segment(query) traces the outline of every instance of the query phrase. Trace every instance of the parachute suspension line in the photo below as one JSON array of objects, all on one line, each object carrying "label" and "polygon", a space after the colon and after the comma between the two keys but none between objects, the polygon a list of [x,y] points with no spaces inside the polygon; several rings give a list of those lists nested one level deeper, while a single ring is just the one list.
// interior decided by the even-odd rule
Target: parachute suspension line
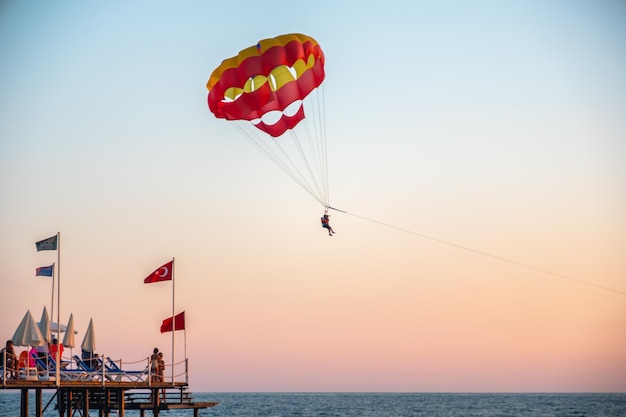
[{"label": "parachute suspension line", "polygon": [[[290,135],[306,169],[313,184],[311,185],[315,188],[318,199],[323,201],[322,204],[326,205],[327,201],[323,189],[323,183],[319,183],[322,179],[321,177],[315,175],[314,171],[307,159],[307,152],[303,149],[301,141],[298,137],[297,133],[293,130],[290,130]],[[320,172],[319,167],[318,157],[313,151],[311,144],[311,138],[307,136],[312,161],[316,166],[316,172]]]},{"label": "parachute suspension line", "polygon": [[322,166],[323,184],[325,184],[325,198],[327,208],[330,203],[330,190],[329,185],[328,162],[327,137],[325,110],[325,94],[324,83],[318,89],[321,99],[320,118],[319,116],[321,137],[320,144],[321,147],[320,152],[322,159]]},{"label": "parachute suspension line", "polygon": [[352,213],[331,207],[327,207],[330,209],[347,214],[351,216],[387,227],[410,234],[446,245],[494,259],[546,274],[594,287],[626,296],[626,292],[607,287],[548,270],[507,258],[492,254],[465,246],[441,239],[399,227]]},{"label": "parachute suspension line", "polygon": [[[323,84],[305,98],[306,107],[305,110],[310,115],[300,122],[304,129],[308,145],[309,159],[314,166],[314,173],[312,175],[319,188],[319,196],[324,202],[325,207],[329,205],[328,166],[327,159],[326,132],[324,107],[323,96]],[[298,129],[292,130],[294,136],[294,142],[304,143],[303,139],[296,139],[298,135]],[[301,151],[302,155],[306,152]]]},{"label": "parachute suspension line", "polygon": [[[255,127],[249,121],[234,121],[231,125],[235,126],[238,131],[250,142],[254,145],[269,159],[278,167],[291,177],[294,181],[304,189],[323,206],[324,202],[318,196],[307,182],[288,156],[286,154],[275,138],[267,138]],[[280,154],[276,151],[280,149]],[[288,164],[285,159],[289,162]]]},{"label": "parachute suspension line", "polygon": [[320,203],[326,208],[329,204],[327,154],[323,106],[318,93],[319,87],[303,100],[307,116],[293,129],[289,129],[288,133],[276,138],[268,137],[249,122],[243,121],[234,121],[239,131],[272,161]]},{"label": "parachute suspension line", "polygon": [[304,106],[306,101],[305,111],[309,117],[305,117],[294,129],[289,129],[289,135],[285,134],[279,137],[270,137],[253,125],[250,121],[240,120],[233,120],[231,124],[235,126],[239,133],[255,146],[269,159],[321,204],[325,208],[329,206],[328,165],[326,138],[326,129],[323,94],[323,86],[319,86],[302,101]]},{"label": "parachute suspension line", "polygon": [[[293,145],[285,133],[302,125],[301,129],[305,129],[309,111],[313,116],[315,108],[304,110],[318,94],[325,78],[324,71],[324,55],[316,40],[304,34],[286,34],[257,42],[256,49],[263,69],[262,73],[268,72],[263,81],[255,76],[246,79],[242,87],[239,79],[223,75],[232,68],[232,61],[242,62],[248,57],[248,49],[243,50],[236,56],[226,60],[212,72],[206,87],[209,91],[208,102],[209,108],[216,117],[226,119],[236,124],[241,133],[280,168],[324,206],[328,206],[328,173],[326,151],[325,124],[323,110],[323,101],[316,102],[320,119],[311,122],[316,131],[315,135],[308,134],[309,145],[299,141],[293,134]],[[285,56],[290,61],[306,63],[305,67],[298,70],[285,66]],[[267,97],[259,90],[265,81],[276,96]],[[260,45],[265,42],[272,45],[272,51],[282,51],[278,53],[263,51]],[[258,127],[258,132],[253,132],[256,127],[249,121],[259,119],[264,121]],[[229,92],[233,87],[236,91],[243,90],[235,96]],[[279,76],[275,74],[278,67],[283,75]],[[280,99],[281,91],[287,91],[286,95]],[[242,94],[247,94],[244,98],[237,100]],[[289,77],[285,69],[294,77]],[[259,133],[267,133],[271,138]],[[313,67],[308,65],[314,61]]]},{"label": "parachute suspension line", "polygon": [[[305,189],[319,201],[322,202],[318,192],[316,192],[317,185],[315,182],[315,178],[311,171],[310,165],[307,160],[305,155],[302,151],[300,143],[296,140],[294,140],[294,145],[299,151],[302,163],[309,173],[309,179],[314,182],[311,185],[306,176],[302,173],[297,164],[293,161],[280,143],[281,140],[285,141],[287,137],[281,137],[281,138],[273,140],[278,150],[280,150],[284,158],[289,164],[285,164],[286,167],[291,167],[291,172],[292,178],[296,177],[299,179],[298,183],[302,185]],[[290,132],[294,133],[291,129]]]},{"label": "parachute suspension line", "polygon": [[[317,136],[315,132],[311,133],[311,128],[309,122],[309,118],[314,119],[315,115],[311,115],[311,117],[303,119],[300,123],[303,127],[306,134],[310,156],[310,158],[315,166],[315,172],[320,173],[319,153],[315,151],[315,147],[313,145]],[[320,199],[324,201],[323,205],[325,205],[326,199],[320,187],[323,182],[320,175],[314,175],[310,167],[310,164],[307,164],[311,178],[312,178],[316,185]],[[291,130],[290,133],[295,144],[298,148],[301,155],[306,154],[299,142],[298,135],[295,130]],[[311,99],[307,98],[307,103]]]}]

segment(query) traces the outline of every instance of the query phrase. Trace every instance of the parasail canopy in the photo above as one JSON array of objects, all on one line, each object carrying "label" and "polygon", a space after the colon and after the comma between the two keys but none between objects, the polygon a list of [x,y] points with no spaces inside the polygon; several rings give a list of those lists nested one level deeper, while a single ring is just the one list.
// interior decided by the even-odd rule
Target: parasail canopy
[{"label": "parasail canopy", "polygon": [[311,37],[300,34],[288,34],[260,41],[255,45],[240,51],[238,55],[225,60],[212,73],[207,83],[209,107],[216,117],[231,120],[249,120],[258,128],[274,137],[280,136],[288,129],[295,127],[304,117],[302,106],[302,100],[321,84],[325,77],[324,68],[324,55],[318,43]]},{"label": "parasail canopy", "polygon": [[244,136],[252,142],[275,163],[323,205],[328,207],[329,201],[326,132],[323,95],[320,89],[325,78],[325,56],[318,42],[311,37],[303,34],[293,33],[262,40],[225,60],[212,72],[207,83],[209,108],[215,117],[234,122]]}]

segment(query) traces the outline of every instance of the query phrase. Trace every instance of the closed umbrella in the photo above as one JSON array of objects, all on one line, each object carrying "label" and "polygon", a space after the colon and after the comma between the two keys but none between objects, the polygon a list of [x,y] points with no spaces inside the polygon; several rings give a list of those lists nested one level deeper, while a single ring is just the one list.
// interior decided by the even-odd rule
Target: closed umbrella
[{"label": "closed umbrella", "polygon": [[[45,346],[46,341],[29,310],[28,310],[15,332],[11,340],[13,341],[15,346],[28,346],[30,351],[30,346]],[[25,360],[24,367],[28,369],[27,379],[37,378],[36,373],[31,376],[29,365],[30,367],[30,360]]]},{"label": "closed umbrella", "polygon": [[41,318],[39,323],[38,324],[40,330],[46,342],[50,342],[51,341],[50,334],[51,334],[50,327],[50,318],[46,307],[44,306]]},{"label": "closed umbrella", "polygon": [[95,332],[93,324],[93,319],[91,319],[81,345],[82,350],[87,351],[93,353],[96,349],[96,343]]},{"label": "closed umbrella", "polygon": [[62,341],[63,346],[71,348],[70,349],[70,356],[73,357],[73,347],[75,347],[75,340],[74,333],[75,335],[73,319],[73,314],[70,314],[65,334],[64,333],[63,343]]},{"label": "closed umbrella", "polygon": [[71,348],[75,347],[75,339],[74,335],[75,333],[74,329],[73,314],[71,314],[69,318],[62,344],[66,347],[70,347]]},{"label": "closed umbrella", "polygon": [[11,340],[13,341],[15,346],[45,346],[46,341],[29,310],[28,310],[15,332]]}]

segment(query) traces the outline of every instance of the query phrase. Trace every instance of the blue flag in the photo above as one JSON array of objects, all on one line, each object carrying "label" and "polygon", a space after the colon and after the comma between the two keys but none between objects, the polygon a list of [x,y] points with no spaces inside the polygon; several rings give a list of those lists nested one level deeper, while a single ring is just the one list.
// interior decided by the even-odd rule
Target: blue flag
[{"label": "blue flag", "polygon": [[37,251],[48,250],[57,250],[57,241],[58,235],[55,235],[51,237],[37,242],[36,241],[36,245]]},{"label": "blue flag", "polygon": [[54,264],[53,265],[36,268],[36,276],[46,276],[51,277],[53,276]]}]

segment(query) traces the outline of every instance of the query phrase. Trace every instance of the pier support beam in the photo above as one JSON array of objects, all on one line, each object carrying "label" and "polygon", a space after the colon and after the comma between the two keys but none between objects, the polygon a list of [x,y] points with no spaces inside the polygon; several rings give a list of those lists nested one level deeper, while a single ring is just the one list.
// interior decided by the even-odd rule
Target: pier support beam
[{"label": "pier support beam", "polygon": [[28,398],[29,394],[27,388],[22,388],[21,391],[20,415],[22,417],[28,417]]},{"label": "pier support beam", "polygon": [[56,393],[57,399],[57,407],[59,415],[59,417],[63,417],[65,408],[65,401],[64,392],[61,388],[57,388],[57,395]]},{"label": "pier support beam", "polygon": [[73,405],[73,390],[69,389],[67,389],[65,395],[66,393],[66,416],[68,417],[72,417]]},{"label": "pier support beam", "polygon": [[85,388],[82,393],[83,398],[82,403],[83,407],[82,408],[82,416],[85,417],[89,417],[89,404],[90,400],[89,395],[89,389]]},{"label": "pier support beam", "polygon": [[118,389],[117,391],[118,407],[118,416],[121,417],[125,417],[125,390],[123,389]]},{"label": "pier support beam", "polygon": [[36,417],[42,417],[43,413],[42,404],[42,389],[40,388],[36,388],[35,393],[36,397],[34,398],[36,399],[35,404],[35,413]]},{"label": "pier support beam", "polygon": [[152,400],[153,412],[153,416],[158,417],[159,415],[159,407],[160,401],[159,394],[159,389],[157,388],[152,388]]}]

